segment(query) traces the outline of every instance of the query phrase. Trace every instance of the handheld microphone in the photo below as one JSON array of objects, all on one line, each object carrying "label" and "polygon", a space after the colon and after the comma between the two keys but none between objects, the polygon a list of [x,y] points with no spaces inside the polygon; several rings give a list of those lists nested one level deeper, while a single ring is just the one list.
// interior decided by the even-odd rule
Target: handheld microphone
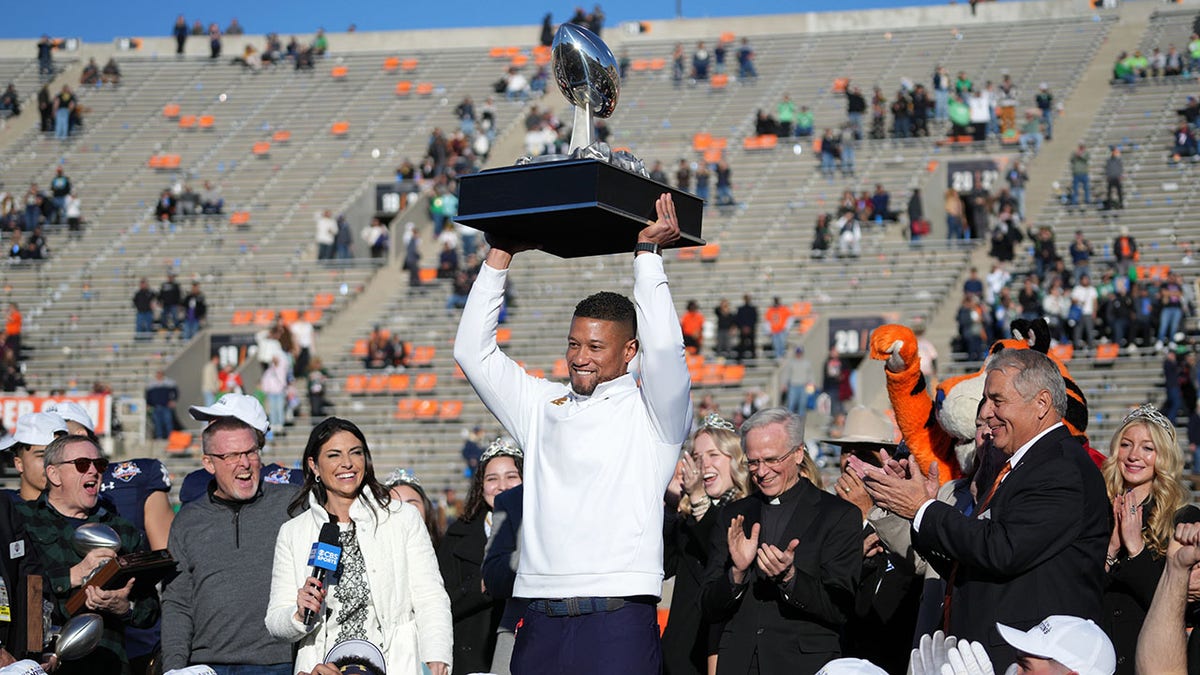
[{"label": "handheld microphone", "polygon": [[[339,539],[339,530],[335,516],[331,515],[330,521],[323,525],[317,542],[313,544],[308,561],[312,569],[311,576],[317,579],[323,586],[327,574],[336,570],[338,566],[342,552]],[[310,609],[305,608],[302,617],[305,627],[311,628],[316,623],[316,614]]]}]

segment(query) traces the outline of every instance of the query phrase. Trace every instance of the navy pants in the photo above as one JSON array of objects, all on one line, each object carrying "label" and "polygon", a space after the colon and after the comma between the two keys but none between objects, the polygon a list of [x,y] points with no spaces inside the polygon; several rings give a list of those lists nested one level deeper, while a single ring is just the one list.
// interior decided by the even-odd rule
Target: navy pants
[{"label": "navy pants", "polygon": [[659,675],[662,671],[662,657],[656,608],[650,604],[630,603],[616,610],[571,617],[550,617],[532,609],[526,611],[521,626],[517,629],[510,673],[517,675]]}]

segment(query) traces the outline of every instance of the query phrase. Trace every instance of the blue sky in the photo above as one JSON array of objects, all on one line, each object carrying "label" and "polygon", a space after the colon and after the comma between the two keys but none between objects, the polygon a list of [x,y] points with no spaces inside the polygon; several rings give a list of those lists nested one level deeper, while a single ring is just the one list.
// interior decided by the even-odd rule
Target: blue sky
[{"label": "blue sky", "polygon": [[[78,37],[90,42],[106,42],[118,37],[168,35],[175,16],[182,13],[189,21],[218,22],[222,29],[234,15],[248,32],[309,33],[320,25],[331,31],[342,31],[353,22],[361,30],[389,30],[481,26],[538,24],[546,11],[553,12],[556,23],[568,19],[577,3],[589,9],[596,1],[556,2],[521,0],[492,1],[464,0],[454,3],[365,0],[250,0],[213,0],[171,3],[158,0],[71,0],[49,4],[17,0],[5,3],[4,19],[0,24],[0,38],[35,38],[45,32],[57,37]],[[601,3],[611,27],[628,20],[665,19],[675,17],[677,2],[686,18],[855,9],[938,4],[930,0],[711,0],[617,0]]]}]

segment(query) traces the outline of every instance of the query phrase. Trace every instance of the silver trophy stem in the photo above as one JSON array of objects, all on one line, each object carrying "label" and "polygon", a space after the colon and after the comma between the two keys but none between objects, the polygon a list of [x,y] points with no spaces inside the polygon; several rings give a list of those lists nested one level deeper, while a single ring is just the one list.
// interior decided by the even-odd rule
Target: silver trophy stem
[{"label": "silver trophy stem", "polygon": [[589,147],[592,143],[594,124],[590,101],[584,95],[582,105],[575,105],[574,110],[574,117],[570,144],[568,153],[573,153],[576,149]]}]

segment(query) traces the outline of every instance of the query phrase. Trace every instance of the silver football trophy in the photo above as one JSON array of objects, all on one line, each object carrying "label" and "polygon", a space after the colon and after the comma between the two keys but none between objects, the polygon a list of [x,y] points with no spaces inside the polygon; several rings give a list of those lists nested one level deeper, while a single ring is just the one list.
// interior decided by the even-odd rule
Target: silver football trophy
[{"label": "silver football trophy", "polygon": [[569,22],[558,29],[551,50],[555,80],[561,93],[575,108],[569,154],[553,154],[520,158],[515,165],[460,177],[459,213],[456,220],[481,230],[515,240],[536,243],[544,251],[566,258],[632,251],[638,232],[656,217],[654,203],[660,194],[671,193],[682,233],[675,247],[704,245],[701,235],[702,199],[650,179],[641,160],[625,150],[612,151],[606,143],[593,141],[594,119],[610,117],[616,109],[620,90],[619,67],[610,49],[596,34]]}]

